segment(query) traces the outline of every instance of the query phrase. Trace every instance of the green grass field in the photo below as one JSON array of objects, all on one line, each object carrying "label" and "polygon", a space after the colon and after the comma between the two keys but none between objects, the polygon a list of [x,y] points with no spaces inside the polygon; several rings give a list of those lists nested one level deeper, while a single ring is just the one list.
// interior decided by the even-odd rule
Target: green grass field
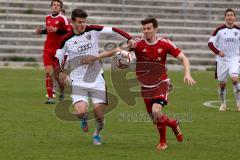
[{"label": "green grass field", "polygon": [[[158,134],[151,122],[142,122],[136,115],[146,116],[146,113],[143,102],[139,97],[136,106],[130,107],[119,98],[120,103],[117,108],[106,116],[106,124],[104,130],[101,134],[104,142],[102,146],[96,146],[92,145],[92,134],[94,126],[93,121],[90,121],[90,132],[84,133],[80,130],[78,122],[69,122],[61,120],[55,116],[55,105],[45,105],[44,75],[43,70],[28,70],[0,69],[0,160],[65,160],[120,160],[151,160],[159,159],[166,160],[223,160],[227,159],[232,160],[236,160],[240,158],[239,150],[240,138],[240,128],[239,121],[240,113],[233,111],[235,108],[235,103],[233,100],[232,85],[228,85],[228,90],[227,99],[230,100],[227,107],[234,109],[221,114],[217,109],[204,107],[203,103],[207,101],[218,100],[216,89],[217,83],[213,78],[213,72],[193,72],[193,76],[199,83],[194,87],[190,87],[185,85],[182,80],[183,73],[179,72],[170,72],[169,75],[175,87],[169,98],[171,103],[164,109],[167,114],[174,116],[182,120],[181,127],[185,137],[183,143],[178,143],[170,129],[168,129],[168,149],[162,152],[157,151],[155,147],[158,141]],[[117,95],[111,84],[109,73],[105,72],[109,90],[112,94]]]}]

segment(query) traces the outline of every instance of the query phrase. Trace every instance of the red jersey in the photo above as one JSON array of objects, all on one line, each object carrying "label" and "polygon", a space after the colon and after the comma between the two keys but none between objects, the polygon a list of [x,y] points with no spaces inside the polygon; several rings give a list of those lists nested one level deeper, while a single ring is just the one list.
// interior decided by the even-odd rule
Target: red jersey
[{"label": "red jersey", "polygon": [[136,48],[132,49],[135,53],[136,57],[136,63],[137,61],[136,68],[136,73],[139,80],[142,85],[149,86],[155,86],[161,79],[161,81],[167,79],[167,71],[165,66],[166,64],[167,54],[169,54],[173,56],[173,57],[177,57],[180,54],[181,50],[174,45],[170,40],[159,37],[158,36],[158,40],[153,43],[149,43],[145,40],[144,39],[140,39],[137,43],[137,44]]},{"label": "red jersey", "polygon": [[46,26],[47,28],[51,26],[53,27],[57,27],[57,32],[47,32],[47,35],[44,48],[44,53],[49,53],[53,55],[55,55],[57,49],[59,45],[59,41],[63,35],[67,32],[71,30],[71,24],[70,26],[69,22],[66,17],[60,14],[56,15],[58,16],[48,15],[46,17]]}]

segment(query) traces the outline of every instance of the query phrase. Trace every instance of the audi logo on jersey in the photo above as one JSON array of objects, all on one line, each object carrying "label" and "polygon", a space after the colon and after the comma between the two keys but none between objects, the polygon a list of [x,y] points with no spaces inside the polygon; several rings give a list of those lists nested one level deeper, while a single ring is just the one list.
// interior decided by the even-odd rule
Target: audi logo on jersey
[{"label": "audi logo on jersey", "polygon": [[92,48],[93,44],[92,43],[88,43],[88,44],[78,47],[77,50],[80,52],[82,52],[91,48]]}]

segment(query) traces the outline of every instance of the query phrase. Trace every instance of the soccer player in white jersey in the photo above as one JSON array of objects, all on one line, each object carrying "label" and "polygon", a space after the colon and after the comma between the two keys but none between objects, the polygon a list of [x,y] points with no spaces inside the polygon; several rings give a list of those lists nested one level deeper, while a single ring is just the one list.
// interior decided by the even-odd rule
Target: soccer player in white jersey
[{"label": "soccer player in white jersey", "polygon": [[[129,43],[133,42],[132,38],[129,34],[114,27],[106,27],[95,25],[86,25],[88,16],[85,10],[78,8],[72,11],[72,17],[73,31],[68,33],[61,40],[60,46],[57,52],[56,57],[58,58],[60,63],[64,63],[65,60],[67,62],[64,64],[71,68],[70,74],[70,78],[72,82],[72,92],[71,96],[76,114],[80,121],[83,122],[81,127],[86,131],[87,123],[86,118],[88,107],[88,98],[92,98],[91,99],[93,103],[96,126],[93,136],[93,144],[100,145],[101,143],[100,131],[103,129],[104,122],[103,107],[107,104],[106,85],[103,77],[102,64],[99,60],[89,65],[83,64],[81,62],[84,58],[84,56],[98,56],[99,52],[99,36],[102,34],[109,34],[118,36],[119,35],[127,39]],[[66,74],[61,71],[60,77],[64,77],[61,79],[66,79]]]},{"label": "soccer player in white jersey", "polygon": [[235,25],[236,15],[236,14],[234,10],[229,8],[225,12],[225,24],[217,28],[213,33],[208,43],[209,48],[217,55],[216,58],[216,78],[218,79],[219,83],[219,90],[218,90],[221,103],[219,110],[222,111],[226,111],[226,99],[225,101],[226,93],[226,83],[228,75],[230,76],[232,81],[237,107],[237,111],[240,111],[240,89],[238,84],[239,64],[240,57],[239,53],[240,49],[240,29],[239,27]]}]

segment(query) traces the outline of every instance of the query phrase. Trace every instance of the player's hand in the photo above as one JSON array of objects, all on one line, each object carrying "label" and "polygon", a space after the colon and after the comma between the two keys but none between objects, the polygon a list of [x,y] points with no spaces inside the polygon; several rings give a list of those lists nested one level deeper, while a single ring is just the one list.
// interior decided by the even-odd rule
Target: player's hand
[{"label": "player's hand", "polygon": [[36,34],[40,35],[41,33],[41,28],[39,27],[38,26],[35,30]]},{"label": "player's hand", "polygon": [[131,38],[128,42],[128,44],[130,48],[135,48],[136,46],[136,41],[132,39]]},{"label": "player's hand", "polygon": [[84,65],[90,65],[95,62],[95,61],[99,59],[97,56],[89,55],[85,56],[81,61],[81,64]]},{"label": "player's hand", "polygon": [[185,75],[184,78],[184,82],[187,84],[192,86],[196,84],[196,81],[190,76],[192,75]]},{"label": "player's hand", "polygon": [[57,32],[57,27],[50,26],[48,27],[47,28],[47,32]]},{"label": "player's hand", "polygon": [[224,53],[220,51],[218,55],[221,57],[224,57]]}]

